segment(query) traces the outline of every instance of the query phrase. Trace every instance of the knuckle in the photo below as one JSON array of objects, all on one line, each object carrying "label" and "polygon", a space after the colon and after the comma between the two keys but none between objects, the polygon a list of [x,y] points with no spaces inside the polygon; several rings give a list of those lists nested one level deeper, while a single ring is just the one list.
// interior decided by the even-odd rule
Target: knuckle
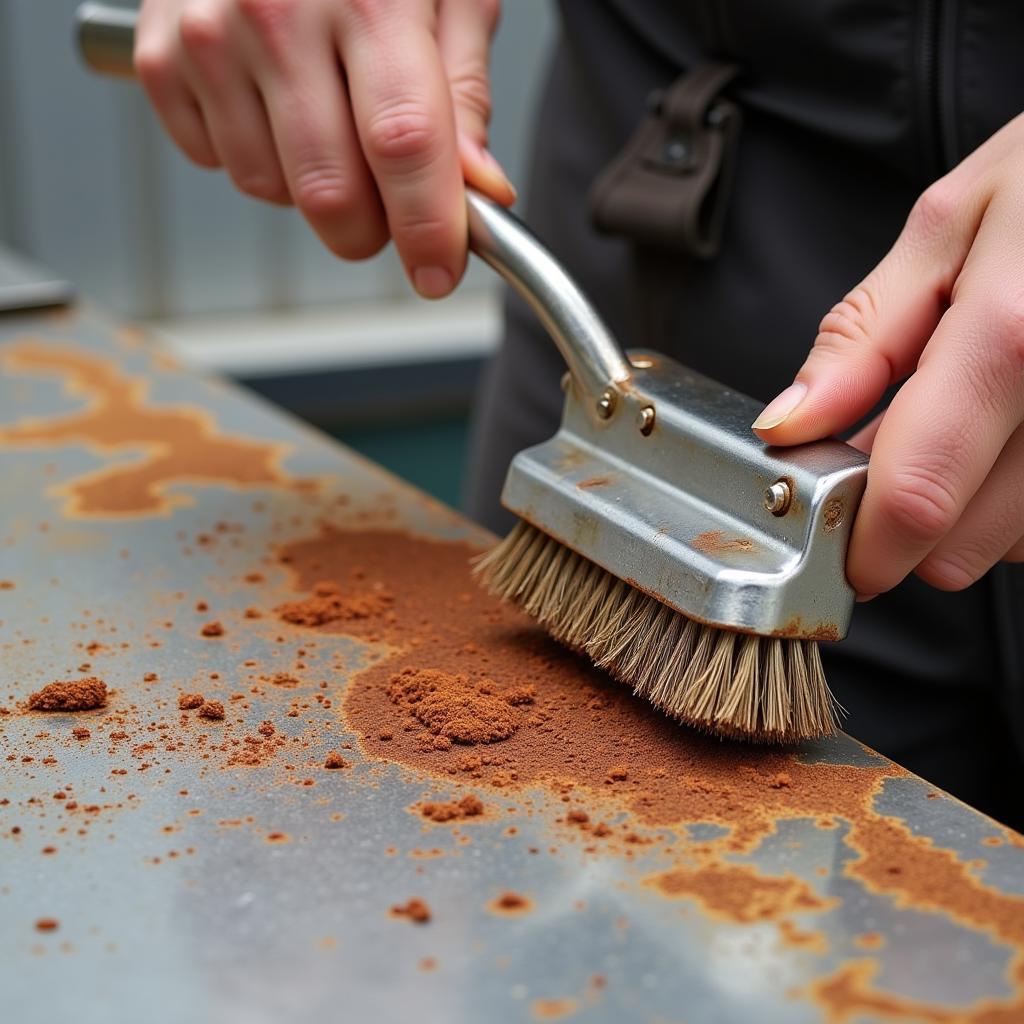
[{"label": "knuckle", "polygon": [[349,219],[353,214],[357,213],[361,205],[359,199],[336,173],[326,173],[319,171],[307,172],[299,175],[294,190],[294,197],[296,204],[310,220],[341,221]]},{"label": "knuckle", "polygon": [[133,61],[135,72],[141,83],[150,93],[161,92],[174,79],[175,67],[171,50],[163,45],[147,45],[137,47],[133,55]]},{"label": "knuckle", "polygon": [[897,473],[889,483],[882,507],[884,515],[896,531],[913,542],[930,543],[937,541],[949,530],[956,520],[958,502],[948,484],[940,474],[919,468]]},{"label": "knuckle", "polygon": [[1013,362],[1008,368],[1018,376],[1024,368],[1024,296],[1010,293],[996,298],[989,310],[990,323],[1000,352],[1006,355]]},{"label": "knuckle", "polygon": [[356,23],[364,25],[371,24],[378,20],[394,6],[391,0],[348,0],[346,6],[346,13]]},{"label": "knuckle", "polygon": [[369,158],[382,162],[408,165],[412,170],[432,162],[435,156],[437,135],[429,115],[422,107],[405,104],[391,109],[379,115],[368,124],[366,138],[366,147]]},{"label": "knuckle", "polygon": [[221,49],[227,38],[227,23],[220,15],[209,9],[193,7],[187,7],[179,16],[178,31],[182,46],[191,55],[204,55]]},{"label": "knuckle", "polygon": [[952,187],[947,178],[941,178],[923,191],[914,204],[907,219],[906,232],[916,236],[932,237],[945,231],[946,226],[956,215],[961,202],[960,194]]},{"label": "knuckle", "polygon": [[276,38],[281,36],[292,24],[296,11],[296,0],[237,0],[237,9],[246,22],[264,38]]},{"label": "knuckle", "polygon": [[868,339],[871,325],[877,316],[877,308],[872,291],[866,284],[860,284],[850,292],[825,315],[819,325],[815,346],[827,353],[842,353],[854,345],[862,344]]},{"label": "knuckle", "polygon": [[449,84],[453,97],[458,105],[472,110],[486,124],[491,118],[491,93],[488,75],[482,67],[462,71],[450,77]]}]

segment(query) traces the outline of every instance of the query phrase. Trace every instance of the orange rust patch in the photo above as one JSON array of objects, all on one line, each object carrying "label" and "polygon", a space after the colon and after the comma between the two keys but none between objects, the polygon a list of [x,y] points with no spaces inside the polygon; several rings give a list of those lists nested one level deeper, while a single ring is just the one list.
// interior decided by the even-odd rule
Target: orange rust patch
[{"label": "orange rust patch", "polygon": [[780,939],[785,946],[823,955],[828,952],[828,942],[825,933],[820,930],[805,930],[798,927],[793,921],[786,919],[778,923]]},{"label": "orange rust patch", "polygon": [[[946,914],[1024,953],[1024,901],[984,886],[970,867],[874,810],[875,797],[886,778],[906,776],[904,770],[885,762],[859,766],[803,762],[795,751],[716,742],[674,724],[627,690],[558,645],[525,616],[476,590],[467,563],[475,548],[463,542],[427,540],[396,532],[325,529],[321,534],[289,545],[280,553],[300,592],[327,578],[340,578],[358,564],[369,587],[376,584],[399,596],[394,619],[338,621],[308,628],[310,632],[339,632],[387,645],[380,659],[352,678],[343,696],[343,720],[358,734],[365,757],[418,769],[449,787],[462,783],[485,796],[545,788],[553,801],[569,803],[555,818],[584,808],[596,822],[626,816],[614,833],[702,822],[723,826],[724,834],[699,844],[685,838],[666,855],[674,857],[650,888],[668,898],[692,898],[709,912],[730,920],[780,920],[798,911],[827,911],[831,904],[793,876],[765,876],[733,859],[754,849],[784,821],[834,822],[858,857],[845,865],[847,874],[896,897],[903,905]],[[531,703],[516,709],[519,728],[488,743],[426,744],[412,704],[397,707],[392,698],[394,679],[404,669],[459,675],[500,695],[531,685]],[[633,845],[607,836],[595,848],[616,856],[631,856]],[[628,764],[625,780],[610,781],[610,772]]]},{"label": "orange rust patch", "polygon": [[487,909],[493,913],[503,916],[520,916],[528,913],[533,910],[534,905],[531,900],[519,893],[512,891],[505,891],[487,904]]},{"label": "orange rust patch", "polygon": [[579,482],[576,485],[577,489],[585,490],[607,486],[611,481],[608,476],[595,476]]},{"label": "orange rust patch", "polygon": [[[1009,1000],[985,999],[965,1009],[952,1009],[922,1002],[878,989],[872,985],[880,964],[871,958],[847,962],[832,974],[813,983],[807,993],[824,1011],[830,1024],[845,1024],[871,1014],[873,1019],[892,1021],[911,1021],[915,1024],[1019,1024],[1024,1018],[1024,995],[1019,994]],[[1019,963],[1016,973],[1018,986],[1024,983]]]},{"label": "orange rust patch", "polygon": [[694,549],[708,554],[734,552],[748,552],[754,549],[754,542],[748,538],[726,538],[721,530],[705,531],[695,537],[691,545]]},{"label": "orange rust patch", "polygon": [[153,407],[147,404],[148,384],[144,378],[126,376],[115,362],[76,348],[54,346],[27,339],[6,348],[1,359],[8,372],[57,376],[69,394],[88,400],[83,410],[46,418],[27,418],[0,430],[0,446],[83,447],[103,457],[133,455],[137,457],[65,481],[51,492],[65,499],[64,515],[82,517],[119,517],[165,515],[173,508],[192,503],[187,495],[167,494],[170,484],[229,485],[241,488],[280,486],[291,481],[279,464],[289,446],[222,433],[207,410],[185,405]]},{"label": "orange rust patch", "polygon": [[794,912],[826,910],[839,901],[819,898],[804,881],[792,875],[780,876],[765,876],[749,865],[709,864],[695,869],[675,868],[657,875],[648,881],[664,895],[674,898],[694,898],[710,915],[735,923],[745,924],[760,921],[778,920]]},{"label": "orange rust patch", "polygon": [[571,997],[549,998],[535,1000],[531,1005],[531,1012],[535,1019],[544,1020],[557,1020],[566,1018],[580,1011],[582,1006],[579,1000]]}]

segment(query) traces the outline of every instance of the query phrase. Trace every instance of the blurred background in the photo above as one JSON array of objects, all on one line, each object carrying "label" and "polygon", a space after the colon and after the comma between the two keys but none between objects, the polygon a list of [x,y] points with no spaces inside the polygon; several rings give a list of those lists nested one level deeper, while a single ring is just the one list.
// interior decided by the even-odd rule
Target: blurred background
[{"label": "blurred background", "polygon": [[[140,322],[165,340],[185,363],[226,374],[250,386],[451,504],[459,502],[470,398],[483,362],[498,342],[501,298],[493,272],[474,264],[455,296],[437,304],[415,298],[390,247],[374,260],[348,265],[327,254],[296,212],[264,205],[235,193],[225,175],[192,167],[167,141],[136,83],[105,80],[86,72],[72,43],[73,14],[79,0],[0,0],[0,247],[28,257],[70,281],[81,295],[116,314]],[[518,186],[524,183],[532,111],[554,26],[550,0],[506,0],[493,51],[492,149]]]}]

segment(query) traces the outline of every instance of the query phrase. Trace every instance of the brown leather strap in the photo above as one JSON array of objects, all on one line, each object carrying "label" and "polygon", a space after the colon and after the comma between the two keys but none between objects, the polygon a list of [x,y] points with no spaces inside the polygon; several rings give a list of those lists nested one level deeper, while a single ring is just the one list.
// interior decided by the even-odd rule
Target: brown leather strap
[{"label": "brown leather strap", "polygon": [[737,105],[721,95],[738,73],[736,65],[715,63],[699,66],[675,81],[669,89],[651,97],[649,113],[621,154],[600,175],[590,193],[590,214],[597,229],[605,233],[623,236],[639,244],[661,246],[699,259],[711,259],[719,250],[742,115]]}]

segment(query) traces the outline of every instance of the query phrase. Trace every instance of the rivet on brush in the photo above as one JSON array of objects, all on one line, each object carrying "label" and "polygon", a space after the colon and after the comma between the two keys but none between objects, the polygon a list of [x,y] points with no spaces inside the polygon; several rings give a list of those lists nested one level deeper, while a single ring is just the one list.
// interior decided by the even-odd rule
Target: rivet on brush
[{"label": "rivet on brush", "polygon": [[652,432],[655,422],[655,410],[653,406],[645,406],[639,410],[637,418],[637,424],[638,428],[643,435],[647,436]]},{"label": "rivet on brush", "polygon": [[606,389],[598,400],[597,405],[597,412],[600,418],[605,419],[609,419],[614,411],[616,396],[614,391],[610,389]]},{"label": "rivet on brush", "polygon": [[780,479],[765,490],[763,502],[764,508],[776,516],[783,516],[789,509],[791,502],[791,488],[787,481]]}]

